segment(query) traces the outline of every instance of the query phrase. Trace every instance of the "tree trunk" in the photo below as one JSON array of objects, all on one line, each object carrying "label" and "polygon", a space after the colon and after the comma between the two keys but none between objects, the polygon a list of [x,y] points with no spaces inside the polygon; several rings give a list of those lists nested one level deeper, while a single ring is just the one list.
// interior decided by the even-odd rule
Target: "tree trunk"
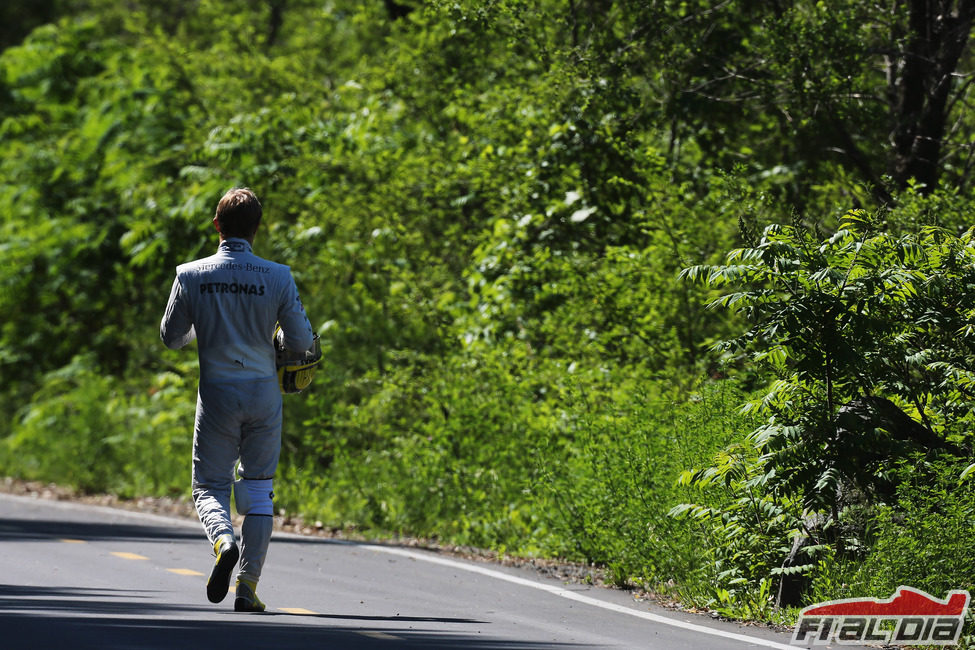
[{"label": "tree trunk", "polygon": [[268,29],[266,43],[266,48],[270,49],[276,44],[281,27],[283,23],[283,14],[288,0],[271,0],[269,3],[269,14]]},{"label": "tree trunk", "polygon": [[938,184],[942,142],[945,133],[954,72],[966,45],[975,15],[975,0],[909,0],[909,21],[905,50],[901,55],[901,73],[892,78],[894,95],[892,140],[894,147],[891,175],[899,187],[904,188],[912,178],[924,185],[923,192],[933,191]]},{"label": "tree trunk", "polygon": [[394,0],[384,0],[386,10],[390,19],[394,21],[404,18],[410,14],[414,9],[411,5],[401,3]]}]

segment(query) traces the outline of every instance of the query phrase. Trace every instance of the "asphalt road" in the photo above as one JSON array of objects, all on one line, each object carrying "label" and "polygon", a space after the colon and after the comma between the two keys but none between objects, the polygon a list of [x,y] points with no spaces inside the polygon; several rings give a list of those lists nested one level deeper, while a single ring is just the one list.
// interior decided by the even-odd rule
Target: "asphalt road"
[{"label": "asphalt road", "polygon": [[623,592],[544,579],[529,571],[455,559],[426,551],[276,534],[258,593],[268,606],[266,614],[233,613],[233,593],[222,604],[210,604],[205,597],[205,580],[213,560],[200,526],[194,522],[101,507],[0,494],[0,648],[175,648],[179,649],[310,648],[403,649],[412,648],[525,649],[548,648],[718,649],[788,648],[789,635],[717,621],[704,616],[675,613],[637,602]]}]

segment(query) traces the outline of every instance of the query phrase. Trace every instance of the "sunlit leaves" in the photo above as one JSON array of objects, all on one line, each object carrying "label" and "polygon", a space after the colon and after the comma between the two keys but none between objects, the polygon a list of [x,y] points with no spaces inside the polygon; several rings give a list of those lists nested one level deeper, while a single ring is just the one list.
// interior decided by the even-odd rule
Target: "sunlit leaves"
[{"label": "sunlit leaves", "polygon": [[[719,342],[714,349],[727,355],[747,355],[748,364],[761,364],[774,379],[765,395],[746,404],[743,412],[762,414],[768,421],[749,435],[752,456],[735,447],[715,457],[712,466],[682,474],[681,483],[708,490],[723,476],[726,493],[737,499],[719,508],[686,504],[671,511],[672,515],[702,521],[703,528],[720,540],[710,551],[735,569],[716,577],[731,588],[733,578],[753,587],[769,576],[790,573],[763,567],[754,557],[761,552],[776,557],[776,535],[799,535],[803,513],[791,510],[791,531],[769,527],[771,510],[746,511],[764,502],[784,513],[799,506],[807,512],[823,512],[835,526],[843,508],[851,506],[849,494],[861,492],[878,501],[892,498],[889,468],[913,452],[929,453],[971,444],[971,413],[975,403],[975,346],[970,336],[975,295],[975,259],[967,233],[959,237],[934,226],[900,236],[877,228],[875,219],[860,211],[850,211],[835,232],[819,237],[797,225],[766,228],[756,245],[731,251],[723,265],[699,265],[685,269],[681,277],[723,292],[710,306],[731,309],[743,317],[747,328],[737,337]],[[884,397],[888,415],[865,414],[861,404]],[[844,543],[826,528],[803,532],[841,547]],[[727,553],[744,543],[753,555],[736,559]],[[810,572],[812,565],[794,566],[796,573]],[[925,429],[925,434],[911,433],[912,427]],[[763,477],[760,485],[747,477]],[[961,476],[973,473],[970,465]]]}]

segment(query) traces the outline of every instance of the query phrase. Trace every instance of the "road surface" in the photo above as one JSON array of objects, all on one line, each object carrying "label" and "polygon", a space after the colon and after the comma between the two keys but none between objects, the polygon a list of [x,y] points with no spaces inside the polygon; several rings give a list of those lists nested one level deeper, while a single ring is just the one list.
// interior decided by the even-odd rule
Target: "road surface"
[{"label": "road surface", "polygon": [[547,580],[530,571],[455,559],[431,552],[276,533],[258,592],[269,608],[265,614],[235,614],[232,593],[220,605],[207,602],[204,583],[213,560],[201,528],[196,522],[95,506],[0,494],[0,647],[9,650],[24,648],[177,648],[234,648],[348,648],[365,649],[464,648],[470,649],[615,648],[741,650],[748,648],[788,648],[789,635],[664,610],[635,600],[625,592]]}]

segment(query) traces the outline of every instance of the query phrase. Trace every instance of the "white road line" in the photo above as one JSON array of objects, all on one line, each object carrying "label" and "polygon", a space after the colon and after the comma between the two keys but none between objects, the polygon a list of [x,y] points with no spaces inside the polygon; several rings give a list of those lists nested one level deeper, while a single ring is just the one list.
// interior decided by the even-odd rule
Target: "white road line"
[{"label": "white road line", "polygon": [[401,556],[483,575],[515,584],[544,591],[553,595],[600,608],[691,631],[760,646],[785,650],[795,650],[796,646],[789,645],[770,640],[726,631],[670,618],[586,596],[567,589],[526,579],[474,564],[470,564],[432,555],[398,548],[363,544],[362,548],[377,552]]}]

